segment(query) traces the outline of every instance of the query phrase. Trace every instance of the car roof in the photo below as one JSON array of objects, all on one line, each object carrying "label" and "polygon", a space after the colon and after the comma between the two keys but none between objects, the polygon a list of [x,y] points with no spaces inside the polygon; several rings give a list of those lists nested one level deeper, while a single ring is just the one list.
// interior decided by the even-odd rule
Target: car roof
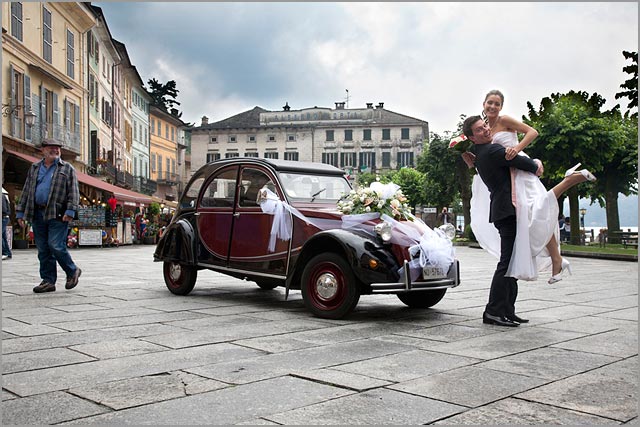
[{"label": "car roof", "polygon": [[248,157],[234,157],[236,158],[221,159],[209,163],[204,167],[211,166],[219,166],[237,164],[241,164],[245,165],[252,164],[260,164],[264,166],[269,167],[279,172],[303,172],[315,174],[334,175],[344,176],[345,172],[343,170],[328,164],[312,162],[306,162]]}]

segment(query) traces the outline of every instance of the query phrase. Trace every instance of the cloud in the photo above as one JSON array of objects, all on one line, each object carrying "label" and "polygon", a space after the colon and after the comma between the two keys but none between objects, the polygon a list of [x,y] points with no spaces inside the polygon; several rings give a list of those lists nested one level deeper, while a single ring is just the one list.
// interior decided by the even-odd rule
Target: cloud
[{"label": "cloud", "polygon": [[125,44],[143,79],[176,80],[184,119],[196,123],[206,114],[213,122],[257,106],[277,110],[287,102],[294,109],[317,105],[332,107],[334,102],[343,101],[349,89],[350,107],[364,106],[366,102],[385,102],[385,108],[428,121],[432,131],[454,130],[461,114],[478,114],[486,91],[499,87],[506,95],[505,113],[518,118],[525,113],[528,100],[537,107],[541,99],[555,92],[582,90],[599,93],[608,100],[607,108],[616,104],[614,96],[628,76],[621,70],[628,63],[621,54],[622,50],[638,51],[637,3],[359,3],[258,3],[127,3],[100,3],[113,36]]}]

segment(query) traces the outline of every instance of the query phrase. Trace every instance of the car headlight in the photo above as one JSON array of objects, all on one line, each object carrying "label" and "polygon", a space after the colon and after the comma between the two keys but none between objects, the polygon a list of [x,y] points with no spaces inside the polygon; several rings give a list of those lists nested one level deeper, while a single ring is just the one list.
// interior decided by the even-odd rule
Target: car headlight
[{"label": "car headlight", "polygon": [[387,222],[383,221],[375,225],[374,230],[380,237],[384,242],[388,242],[391,238],[392,234],[392,225]]},{"label": "car headlight", "polygon": [[451,224],[447,223],[440,226],[439,228],[449,240],[453,240],[453,239],[456,235],[456,231],[455,227]]}]

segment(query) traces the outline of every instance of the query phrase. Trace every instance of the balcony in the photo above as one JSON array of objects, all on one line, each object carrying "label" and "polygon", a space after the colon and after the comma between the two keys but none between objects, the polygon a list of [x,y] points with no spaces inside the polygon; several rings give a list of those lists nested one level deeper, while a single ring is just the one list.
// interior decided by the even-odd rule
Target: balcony
[{"label": "balcony", "polygon": [[158,175],[157,183],[160,184],[164,185],[173,186],[177,185],[179,181],[179,175],[174,173],[164,172],[159,172]]},{"label": "balcony", "polygon": [[157,191],[157,182],[153,180],[142,177],[133,177],[133,190],[147,195],[151,195]]},{"label": "balcony", "polygon": [[64,126],[52,123],[44,123],[36,122],[31,129],[31,135],[32,141],[36,146],[40,146],[43,139],[52,138],[63,143],[63,149],[79,154],[80,154],[81,139],[79,133],[67,130]]}]

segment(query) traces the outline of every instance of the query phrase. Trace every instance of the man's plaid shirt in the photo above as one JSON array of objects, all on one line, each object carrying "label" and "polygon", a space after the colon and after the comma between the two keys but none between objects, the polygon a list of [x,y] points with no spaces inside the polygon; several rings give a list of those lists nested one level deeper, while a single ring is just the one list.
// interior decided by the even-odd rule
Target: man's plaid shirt
[{"label": "man's plaid shirt", "polygon": [[[52,179],[50,192],[44,215],[44,220],[55,219],[57,214],[64,215],[65,210],[70,210],[77,211],[79,202],[79,190],[76,172],[73,166],[59,158],[56,164]],[[36,185],[39,169],[44,160],[41,160],[30,167],[23,189],[20,200],[16,207],[16,213],[23,212],[23,218],[27,221],[33,221],[35,208],[35,195]],[[63,210],[57,213],[58,208]]]}]

